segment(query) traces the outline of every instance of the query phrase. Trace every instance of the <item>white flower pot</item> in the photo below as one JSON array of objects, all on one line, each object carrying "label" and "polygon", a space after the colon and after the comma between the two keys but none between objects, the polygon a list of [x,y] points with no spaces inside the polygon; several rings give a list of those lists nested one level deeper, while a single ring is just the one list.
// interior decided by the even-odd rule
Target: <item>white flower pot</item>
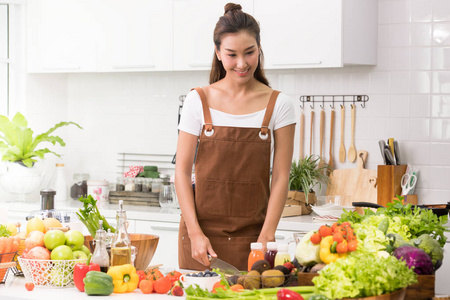
[{"label": "white flower pot", "polygon": [[25,167],[17,162],[4,162],[0,169],[0,186],[6,191],[13,194],[28,194],[33,192],[37,190],[40,186],[44,178],[45,165],[43,161],[37,161],[32,168]]}]

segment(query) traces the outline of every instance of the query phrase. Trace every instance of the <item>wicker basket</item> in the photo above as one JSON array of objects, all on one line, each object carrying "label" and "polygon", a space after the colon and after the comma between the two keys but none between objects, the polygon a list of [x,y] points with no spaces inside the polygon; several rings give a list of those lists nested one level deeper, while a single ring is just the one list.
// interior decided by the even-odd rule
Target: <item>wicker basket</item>
[{"label": "wicker basket", "polygon": [[73,277],[73,272],[75,264],[80,263],[85,263],[87,259],[73,260],[48,260],[26,259],[19,257],[18,260],[27,281],[32,282],[37,286],[54,287],[70,287],[74,286]]},{"label": "wicker basket", "polygon": [[[13,262],[15,257],[17,254],[17,252],[8,252],[10,253],[6,253],[0,254],[0,263],[8,263]],[[5,283],[7,278],[8,272],[10,268],[10,266],[6,266],[8,267],[0,267],[0,283]]]}]

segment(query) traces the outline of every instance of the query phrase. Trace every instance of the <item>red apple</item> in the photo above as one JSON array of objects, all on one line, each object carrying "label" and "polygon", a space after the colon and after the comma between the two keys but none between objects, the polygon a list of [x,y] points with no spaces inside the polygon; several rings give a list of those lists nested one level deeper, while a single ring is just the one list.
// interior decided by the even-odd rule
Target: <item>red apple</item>
[{"label": "red apple", "polygon": [[25,241],[25,247],[30,250],[38,246],[44,247],[44,233],[40,231],[33,231],[29,233]]},{"label": "red apple", "polygon": [[36,246],[27,252],[26,257],[27,259],[31,259],[50,260],[51,255],[49,250],[44,247],[40,246]]}]

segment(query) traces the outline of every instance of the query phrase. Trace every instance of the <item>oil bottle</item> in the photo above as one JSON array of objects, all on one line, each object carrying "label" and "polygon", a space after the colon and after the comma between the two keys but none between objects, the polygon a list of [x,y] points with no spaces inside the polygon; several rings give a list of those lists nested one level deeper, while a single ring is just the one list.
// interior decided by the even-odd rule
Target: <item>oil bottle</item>
[{"label": "oil bottle", "polygon": [[96,232],[95,239],[95,249],[91,259],[91,262],[98,264],[100,266],[100,270],[105,273],[107,272],[110,265],[110,260],[106,247],[106,232],[103,228],[103,222],[101,219],[99,222],[99,228]]},{"label": "oil bottle", "polygon": [[131,242],[129,236],[127,232],[126,221],[126,211],[123,210],[123,200],[119,200],[119,209],[116,215],[117,227],[111,247],[111,266],[114,266],[127,264],[131,264]]}]

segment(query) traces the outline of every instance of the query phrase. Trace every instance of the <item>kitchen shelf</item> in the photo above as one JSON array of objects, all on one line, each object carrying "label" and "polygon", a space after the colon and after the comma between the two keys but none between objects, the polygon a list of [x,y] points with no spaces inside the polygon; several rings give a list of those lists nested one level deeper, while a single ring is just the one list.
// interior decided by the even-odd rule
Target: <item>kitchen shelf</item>
[{"label": "kitchen shelf", "polygon": [[352,103],[352,105],[361,104],[361,108],[365,108],[365,104],[369,99],[369,95],[305,95],[300,97],[300,102],[302,103],[299,107],[303,109],[305,107],[305,103],[312,103],[312,105],[310,104],[311,109],[314,109],[314,103],[322,103],[319,105],[321,109],[324,109],[326,103],[333,103],[329,106],[334,109],[336,104],[340,104],[341,106],[345,106],[345,103]]}]

